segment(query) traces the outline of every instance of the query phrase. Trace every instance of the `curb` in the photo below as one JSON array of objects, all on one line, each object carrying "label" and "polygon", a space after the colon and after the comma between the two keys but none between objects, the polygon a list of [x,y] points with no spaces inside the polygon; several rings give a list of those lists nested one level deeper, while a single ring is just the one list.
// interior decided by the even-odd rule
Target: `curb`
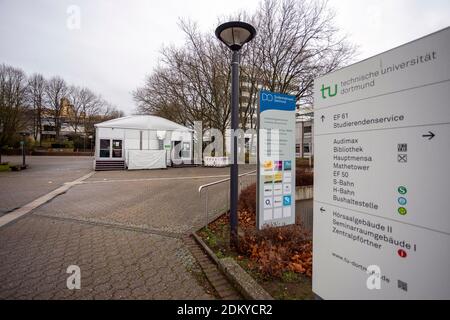
[{"label": "curb", "polygon": [[195,232],[191,234],[195,239],[223,273],[226,277],[240,293],[245,299],[252,300],[274,300],[274,298],[261,286],[257,283],[255,279],[248,274],[240,265],[235,262],[233,258],[229,258],[219,259],[200,237]]},{"label": "curb", "polygon": [[242,298],[239,292],[229,281],[224,275],[217,267],[215,261],[211,261],[210,253],[205,253],[204,249],[193,237],[187,236],[183,239],[185,244],[191,252],[191,253],[197,261],[209,283],[213,288],[216,292],[219,297],[224,300],[241,300]]}]

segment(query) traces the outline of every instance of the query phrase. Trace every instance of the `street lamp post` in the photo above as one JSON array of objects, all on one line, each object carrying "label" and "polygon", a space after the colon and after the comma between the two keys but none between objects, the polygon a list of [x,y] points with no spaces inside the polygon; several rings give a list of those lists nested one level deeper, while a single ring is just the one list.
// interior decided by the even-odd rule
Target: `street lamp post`
[{"label": "street lamp post", "polygon": [[239,84],[239,62],[240,56],[239,52],[243,45],[253,39],[256,34],[255,28],[251,25],[247,23],[238,21],[231,21],[221,25],[215,30],[216,37],[232,50],[231,73],[232,78],[231,83],[231,142],[233,159],[230,170],[230,245],[237,248],[238,244],[238,216],[237,212],[238,202],[238,176],[237,147],[237,135],[235,134],[238,127]]},{"label": "street lamp post", "polygon": [[91,135],[89,136],[90,142],[90,150],[92,156],[93,154],[93,136]]},{"label": "street lamp post", "polygon": [[22,132],[20,133],[22,137],[21,143],[22,159],[22,169],[24,169],[26,168],[25,149],[25,137],[29,134],[26,132]]}]

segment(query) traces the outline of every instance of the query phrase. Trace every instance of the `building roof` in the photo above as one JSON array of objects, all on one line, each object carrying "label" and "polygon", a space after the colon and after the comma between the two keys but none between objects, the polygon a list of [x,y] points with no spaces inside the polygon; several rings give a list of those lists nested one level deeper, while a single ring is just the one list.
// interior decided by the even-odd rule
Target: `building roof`
[{"label": "building roof", "polygon": [[169,120],[161,117],[150,115],[133,115],[114,119],[96,124],[95,123],[95,127],[102,128],[118,128],[127,129],[150,130],[158,130],[181,131],[193,131],[193,130]]}]

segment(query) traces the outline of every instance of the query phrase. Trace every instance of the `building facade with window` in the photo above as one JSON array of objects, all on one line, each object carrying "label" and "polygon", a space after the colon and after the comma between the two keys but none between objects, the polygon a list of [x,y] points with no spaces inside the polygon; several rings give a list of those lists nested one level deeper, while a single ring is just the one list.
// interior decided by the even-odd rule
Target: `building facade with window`
[{"label": "building facade with window", "polygon": [[303,117],[298,117],[296,121],[296,158],[307,158],[312,157],[314,153],[313,146],[313,134],[314,124],[312,118],[306,119]]}]

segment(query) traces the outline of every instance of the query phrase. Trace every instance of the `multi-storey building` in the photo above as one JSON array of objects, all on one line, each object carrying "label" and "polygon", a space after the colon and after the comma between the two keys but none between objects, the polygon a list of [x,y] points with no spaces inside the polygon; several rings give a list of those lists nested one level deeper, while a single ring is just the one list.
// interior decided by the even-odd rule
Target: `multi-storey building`
[{"label": "multi-storey building", "polygon": [[[301,158],[313,156],[313,115],[312,106],[302,106],[299,101],[297,104],[296,121],[296,156]],[[239,111],[241,119],[245,117],[246,120],[244,125],[246,129],[256,129],[257,123],[257,117],[258,91],[263,89],[263,85],[258,84],[252,88],[252,84],[243,78],[240,85],[240,104]],[[248,133],[245,136],[245,144],[246,152],[256,152],[256,145],[251,146],[252,138],[252,134]],[[230,138],[229,129],[225,135],[225,152],[229,155],[231,142]],[[298,88],[292,84],[289,89],[291,94],[295,94]]]},{"label": "multi-storey building", "polygon": [[[67,99],[63,98],[61,101],[61,109],[59,117],[60,135],[60,140],[66,140],[69,135],[77,134],[81,136],[85,136],[89,134],[84,128],[82,123],[78,124],[75,131],[75,125],[71,122],[71,118],[73,118],[73,107]],[[44,109],[42,116],[42,135],[37,134],[37,141],[50,141],[54,142],[56,140],[56,136],[55,119],[53,115],[53,111],[49,109]]]}]

